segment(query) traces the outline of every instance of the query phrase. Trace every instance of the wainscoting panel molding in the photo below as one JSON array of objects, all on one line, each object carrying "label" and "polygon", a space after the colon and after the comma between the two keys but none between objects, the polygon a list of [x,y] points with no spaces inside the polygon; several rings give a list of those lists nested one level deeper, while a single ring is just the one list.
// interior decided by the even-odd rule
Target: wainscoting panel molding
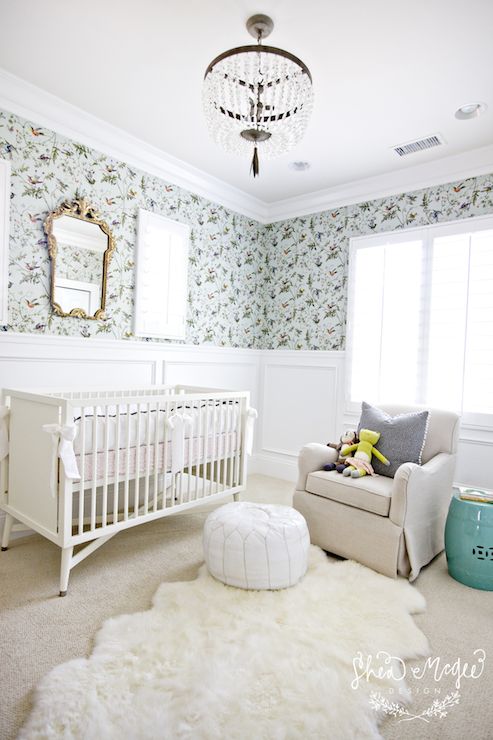
[{"label": "wainscoting panel molding", "polygon": [[257,408],[258,404],[258,361],[255,351],[248,351],[253,355],[248,362],[242,359],[241,350],[231,350],[231,356],[205,360],[201,358],[189,359],[165,360],[163,364],[163,383],[168,384],[178,383],[230,390],[249,390],[251,394],[251,405]]},{"label": "wainscoting panel molding", "polygon": [[296,477],[298,451],[303,445],[312,441],[326,442],[338,438],[339,421],[342,413],[339,390],[341,386],[344,366],[344,352],[321,352],[278,350],[260,352],[260,411],[257,438],[256,471],[292,480]]},{"label": "wainscoting panel molding", "polygon": [[0,387],[37,388],[72,388],[104,386],[118,386],[163,383],[184,383],[228,389],[249,390],[252,395],[252,403],[258,403],[258,352],[254,350],[190,345],[130,341],[82,339],[71,337],[0,333]]},{"label": "wainscoting panel molding", "polygon": [[[71,337],[0,333],[0,387],[37,388],[72,388],[104,386],[134,386],[158,383],[178,383],[250,391],[252,404],[258,411],[254,452],[249,464],[249,471],[295,481],[297,472],[297,457],[300,447],[309,442],[337,441],[344,428],[356,428],[358,417],[344,412],[344,352],[320,352],[284,350],[256,350],[148,342],[84,339]],[[493,430],[463,427],[460,437],[456,480],[464,485],[493,488],[493,474],[490,463],[493,440]],[[4,525],[0,513],[0,528]]]}]

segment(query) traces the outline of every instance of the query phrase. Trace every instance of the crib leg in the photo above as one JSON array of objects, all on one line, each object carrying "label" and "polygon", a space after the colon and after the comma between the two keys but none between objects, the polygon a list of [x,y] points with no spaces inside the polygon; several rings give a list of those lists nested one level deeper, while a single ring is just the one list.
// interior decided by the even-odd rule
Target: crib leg
[{"label": "crib leg", "polygon": [[73,547],[62,548],[61,559],[60,584],[60,589],[59,596],[61,597],[66,595],[67,593],[70,569],[73,552]]},{"label": "crib leg", "polygon": [[7,513],[5,517],[1,546],[1,551],[6,551],[8,548],[12,526],[15,520],[11,515]]},{"label": "crib leg", "polygon": [[236,502],[240,501],[240,493],[234,493],[233,496],[234,501]]}]

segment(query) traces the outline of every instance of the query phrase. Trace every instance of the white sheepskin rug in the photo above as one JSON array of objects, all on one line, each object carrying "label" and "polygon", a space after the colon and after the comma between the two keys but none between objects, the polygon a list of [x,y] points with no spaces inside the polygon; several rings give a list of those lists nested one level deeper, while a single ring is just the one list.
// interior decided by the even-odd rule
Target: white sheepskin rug
[{"label": "white sheepskin rug", "polygon": [[75,659],[52,670],[38,686],[34,711],[18,738],[81,738],[89,740],[165,739],[258,740],[380,738],[377,714],[369,703],[370,692],[395,685],[391,679],[362,681],[357,691],[350,687],[355,675],[352,661],[358,652],[374,655],[381,650],[406,660],[428,653],[427,641],[409,615],[424,610],[424,598],[404,580],[394,581],[353,562],[330,562],[322,551],[312,545],[308,573],[296,587],[281,591],[247,591],[229,587],[212,579],[203,565],[195,581],[162,584],[156,592],[151,610],[108,620],[97,634],[94,651],[88,659]]}]

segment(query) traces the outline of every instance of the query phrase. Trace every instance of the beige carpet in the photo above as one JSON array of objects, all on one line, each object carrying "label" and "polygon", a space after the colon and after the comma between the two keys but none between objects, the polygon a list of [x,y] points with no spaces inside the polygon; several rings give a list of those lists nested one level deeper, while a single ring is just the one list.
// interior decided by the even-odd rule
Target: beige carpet
[{"label": "beige carpet", "polygon": [[[0,691],[0,739],[7,740],[14,738],[30,709],[32,691],[41,676],[59,663],[90,653],[94,634],[106,618],[123,613],[144,610],[150,606],[152,596],[160,582],[193,579],[201,562],[201,533],[206,510],[174,516],[119,534],[72,571],[68,597],[60,599],[57,594],[60,549],[37,535],[13,541],[11,548],[0,556],[0,630],[1,652]],[[416,622],[429,638],[433,656],[440,656],[441,664],[472,660],[474,648],[484,648],[487,654],[484,674],[478,680],[462,679],[460,704],[451,708],[446,718],[400,722],[394,717],[386,718],[381,731],[386,740],[405,740],[412,738],[491,740],[493,735],[493,594],[468,588],[448,577],[444,556],[440,556],[422,574],[415,584],[428,601],[427,613],[416,617]],[[284,482],[260,476],[252,476],[245,499],[290,504],[292,486]],[[409,680],[414,692],[413,712],[417,714],[431,705],[433,699],[442,699],[453,686],[453,676],[436,683],[431,675],[424,680]],[[433,693],[436,685],[441,694]]]}]

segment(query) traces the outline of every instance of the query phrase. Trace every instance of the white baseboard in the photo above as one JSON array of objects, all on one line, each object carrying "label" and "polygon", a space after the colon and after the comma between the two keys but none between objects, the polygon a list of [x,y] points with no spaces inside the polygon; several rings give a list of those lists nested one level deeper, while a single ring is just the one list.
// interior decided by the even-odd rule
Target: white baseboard
[{"label": "white baseboard", "polygon": [[[11,541],[22,537],[34,535],[36,533],[31,529],[27,528],[20,531],[16,530],[11,531],[10,540]],[[4,511],[0,511],[0,538],[2,537],[3,531],[6,514]]]},{"label": "white baseboard", "polygon": [[[96,340],[71,337],[7,333],[0,333],[0,381],[2,387],[75,388],[102,386],[140,387],[155,383],[194,385],[235,390],[248,390],[251,395],[251,405],[259,411],[255,434],[256,453],[249,462],[250,471],[290,481],[296,480],[298,451],[306,444],[313,441],[337,441],[343,428],[356,428],[357,420],[344,406],[345,355],[343,351],[331,352],[280,350],[263,350],[112,340]],[[493,489],[493,478],[490,463],[493,435],[491,430],[478,427],[465,427],[461,430],[456,477],[470,485]]]},{"label": "white baseboard", "polygon": [[279,456],[273,453],[260,452],[254,455],[249,466],[249,474],[260,474],[292,482],[294,483],[297,478],[297,457]]}]

